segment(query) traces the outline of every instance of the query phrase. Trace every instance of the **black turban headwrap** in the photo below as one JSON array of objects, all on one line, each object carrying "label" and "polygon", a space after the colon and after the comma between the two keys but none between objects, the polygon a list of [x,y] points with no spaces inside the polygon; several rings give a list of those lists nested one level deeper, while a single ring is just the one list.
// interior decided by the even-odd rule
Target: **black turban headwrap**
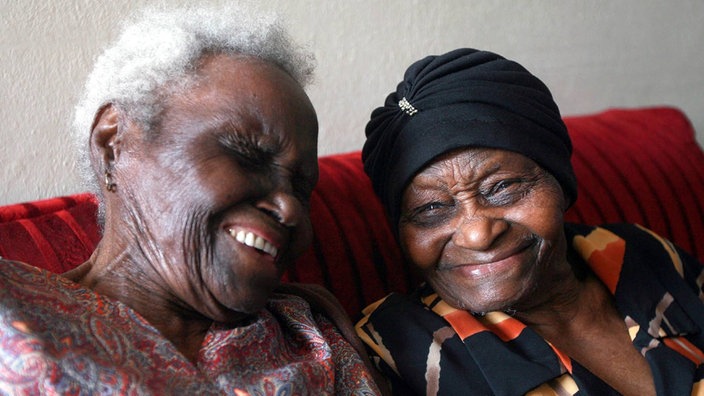
[{"label": "black turban headwrap", "polygon": [[519,153],[531,159],[554,176],[561,186],[569,206],[577,197],[576,181],[570,162],[572,145],[558,108],[546,86],[518,63],[506,59],[494,53],[472,49],[458,49],[439,56],[430,56],[416,62],[407,69],[403,80],[385,100],[385,105],[374,110],[366,127],[367,138],[362,151],[363,166],[388,213],[393,231],[397,232],[402,194],[412,178],[436,157],[451,150],[470,146],[503,149]]}]

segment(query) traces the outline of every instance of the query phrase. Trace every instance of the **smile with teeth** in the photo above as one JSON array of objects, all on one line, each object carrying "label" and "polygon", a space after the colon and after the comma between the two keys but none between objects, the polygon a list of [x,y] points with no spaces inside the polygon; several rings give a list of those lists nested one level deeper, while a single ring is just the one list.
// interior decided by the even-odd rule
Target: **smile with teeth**
[{"label": "smile with teeth", "polygon": [[238,231],[231,229],[227,230],[233,238],[240,243],[266,253],[273,257],[277,257],[278,250],[275,246],[261,237],[251,232],[247,232],[242,230]]}]

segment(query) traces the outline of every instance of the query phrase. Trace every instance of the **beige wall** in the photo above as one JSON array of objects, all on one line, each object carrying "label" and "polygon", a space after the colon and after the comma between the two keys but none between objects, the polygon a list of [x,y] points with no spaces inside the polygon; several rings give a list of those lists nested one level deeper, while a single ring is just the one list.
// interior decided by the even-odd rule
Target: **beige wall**
[{"label": "beige wall", "polygon": [[[420,57],[464,46],[491,50],[519,61],[549,84],[564,115],[594,112],[610,107],[658,105],[675,105],[686,111],[698,131],[698,142],[704,142],[704,0],[621,0],[617,1],[547,0],[416,0],[259,0],[260,7],[278,10],[288,18],[293,37],[310,45],[318,59],[317,79],[309,92],[319,114],[321,130],[320,154],[358,150],[363,143],[363,129],[369,114],[395,85],[408,65]],[[0,0],[0,93],[0,204],[31,200],[83,191],[73,171],[74,157],[66,134],[74,103],[95,56],[114,35],[118,19],[146,1],[58,0]]]}]

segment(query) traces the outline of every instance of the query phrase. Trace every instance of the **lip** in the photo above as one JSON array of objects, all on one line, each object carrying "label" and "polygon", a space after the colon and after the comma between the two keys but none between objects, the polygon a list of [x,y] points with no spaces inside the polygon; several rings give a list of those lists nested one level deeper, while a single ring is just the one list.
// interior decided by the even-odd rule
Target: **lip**
[{"label": "lip", "polygon": [[533,240],[527,240],[514,248],[492,255],[488,255],[483,257],[479,257],[471,262],[447,267],[448,270],[453,270],[461,272],[463,276],[472,277],[482,277],[493,274],[503,273],[519,265],[523,260],[523,255],[527,253],[534,244]]}]

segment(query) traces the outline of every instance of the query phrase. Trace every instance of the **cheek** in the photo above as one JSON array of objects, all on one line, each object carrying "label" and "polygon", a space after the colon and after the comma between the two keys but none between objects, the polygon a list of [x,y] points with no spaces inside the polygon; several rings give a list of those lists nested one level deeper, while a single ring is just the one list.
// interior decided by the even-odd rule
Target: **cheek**
[{"label": "cheek", "polygon": [[[208,266],[204,264],[210,262],[214,253],[214,234],[209,225],[206,215],[202,211],[194,210],[190,212],[180,211],[169,216],[165,216],[165,219],[172,219],[162,223],[162,227],[167,231],[160,243],[162,256],[167,259],[172,275],[177,278],[191,278],[195,274]],[[192,279],[200,279],[199,276]],[[167,229],[171,223],[171,228]]]},{"label": "cheek", "polygon": [[313,229],[312,224],[308,215],[307,215],[302,218],[300,223],[293,232],[293,237],[294,239],[291,245],[290,254],[291,261],[295,260],[305,252],[311,244],[313,240]]},{"label": "cheek", "polygon": [[422,270],[426,270],[435,267],[441,257],[444,244],[441,236],[436,231],[418,229],[413,227],[400,227],[399,234],[401,248],[405,256],[417,267]]},{"label": "cheek", "polygon": [[541,189],[528,199],[524,200],[522,204],[506,212],[505,219],[515,224],[520,224],[542,239],[551,242],[562,235],[564,223],[564,201],[561,190],[556,185],[555,187]]},{"label": "cheek", "polygon": [[539,235],[544,239],[548,241],[555,241],[555,239],[562,235],[564,226],[564,214],[562,208],[558,206],[553,206],[551,207],[543,207],[539,210],[535,210],[533,216],[530,216],[535,233]]}]

